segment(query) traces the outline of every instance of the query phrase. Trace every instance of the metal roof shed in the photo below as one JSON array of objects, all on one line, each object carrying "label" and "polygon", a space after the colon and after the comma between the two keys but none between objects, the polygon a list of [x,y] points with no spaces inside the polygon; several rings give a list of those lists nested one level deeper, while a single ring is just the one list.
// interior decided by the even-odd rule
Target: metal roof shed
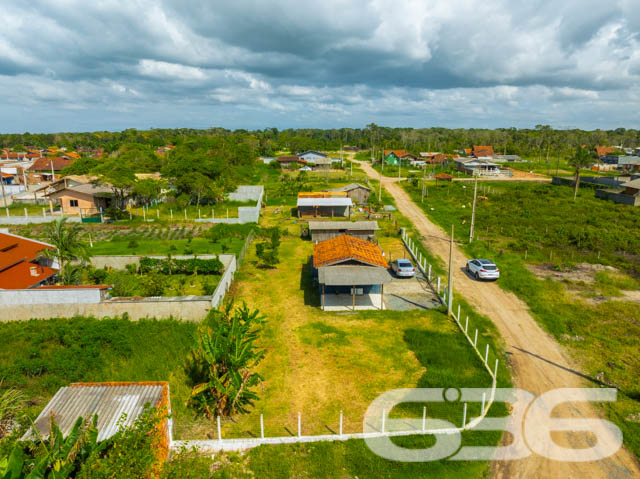
[{"label": "metal roof shed", "polygon": [[[103,383],[72,383],[67,387],[60,388],[35,420],[34,425],[43,440],[50,435],[50,417],[52,416],[64,435],[68,434],[79,417],[91,418],[97,414],[98,441],[108,439],[118,432],[120,426],[129,428],[139,418],[147,403],[156,408],[166,408],[170,414],[169,387],[167,382],[107,382]],[[165,460],[171,440],[171,419],[164,419],[161,429],[160,452]],[[31,428],[24,436],[22,440],[33,440],[35,436]],[[126,419],[121,419],[126,415]]]}]

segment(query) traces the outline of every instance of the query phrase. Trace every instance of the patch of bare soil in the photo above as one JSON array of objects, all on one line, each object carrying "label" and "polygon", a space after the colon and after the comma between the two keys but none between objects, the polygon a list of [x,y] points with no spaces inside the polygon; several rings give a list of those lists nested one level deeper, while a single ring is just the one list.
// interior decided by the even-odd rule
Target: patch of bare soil
[{"label": "patch of bare soil", "polygon": [[[583,297],[582,299],[587,303],[593,305],[597,305],[609,301],[622,301],[627,302],[640,303],[640,291],[636,290],[620,290],[621,296],[610,296],[598,295],[590,297]],[[579,296],[580,292],[576,290],[569,289],[568,292],[577,294]]]},{"label": "patch of bare soil", "polygon": [[618,272],[617,268],[600,264],[580,263],[576,265],[569,270],[558,271],[554,269],[554,265],[550,263],[543,263],[539,264],[526,264],[527,268],[540,279],[545,279],[550,278],[556,281],[562,281],[566,280],[578,282],[591,283],[595,283],[595,273],[602,271]]}]

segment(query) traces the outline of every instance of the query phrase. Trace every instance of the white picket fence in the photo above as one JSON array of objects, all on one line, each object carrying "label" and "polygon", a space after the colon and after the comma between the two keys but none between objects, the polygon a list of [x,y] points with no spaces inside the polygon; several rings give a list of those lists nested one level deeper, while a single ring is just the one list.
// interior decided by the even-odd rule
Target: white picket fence
[{"label": "white picket fence", "polygon": [[[385,431],[385,421],[388,416],[388,411],[383,411],[380,430],[376,432],[348,433],[343,433],[343,415],[340,411],[338,434],[312,435],[302,435],[302,414],[298,412],[298,422],[297,435],[265,437],[263,415],[260,416],[260,437],[226,438],[222,437],[221,418],[217,417],[217,439],[207,440],[172,440],[171,449],[178,452],[184,448],[196,448],[201,454],[210,454],[222,451],[234,451],[250,449],[265,444],[281,444],[304,443],[327,441],[344,441],[352,439],[364,439],[380,437],[390,437],[428,434],[458,434],[465,431],[474,429],[486,416],[495,398],[499,360],[496,356],[493,370],[489,364],[490,347],[487,343],[483,357],[478,344],[478,331],[476,327],[473,341],[469,333],[469,319],[467,315],[464,326],[461,322],[462,306],[458,305],[457,312],[452,313],[454,320],[477,355],[491,378],[491,385],[488,389],[488,396],[482,393],[482,402],[480,415],[467,422],[467,402],[462,403],[461,426],[456,428],[440,429],[428,429],[424,427],[426,416],[426,408],[424,411],[422,428],[397,431]],[[403,231],[402,238],[431,285],[431,265],[427,264],[425,258],[417,249],[414,241]],[[440,295],[440,278],[437,277],[437,293],[444,305],[445,294]]]},{"label": "white picket fence", "polygon": [[406,231],[403,227],[401,235],[403,242],[415,261],[419,269],[425,276],[429,285],[439,298],[442,304],[446,304],[446,287],[441,288],[441,278],[438,276],[432,276],[432,265],[427,262],[425,257],[418,249],[414,241]]}]

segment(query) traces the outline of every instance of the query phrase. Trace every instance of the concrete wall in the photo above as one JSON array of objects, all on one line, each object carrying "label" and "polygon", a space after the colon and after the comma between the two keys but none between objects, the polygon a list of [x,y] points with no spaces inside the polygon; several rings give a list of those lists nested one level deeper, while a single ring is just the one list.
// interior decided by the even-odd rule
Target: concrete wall
[{"label": "concrete wall", "polygon": [[[111,255],[107,256],[93,256],[91,259],[91,264],[96,268],[102,268],[125,269],[127,264],[134,264],[139,265],[140,259],[146,257],[157,259],[164,259],[168,257],[165,255]],[[234,261],[235,263],[235,256],[231,254],[212,255],[176,255],[171,257],[174,259],[186,260],[195,258],[204,259],[213,259],[218,258],[226,268]]]},{"label": "concrete wall", "polygon": [[238,207],[238,218],[205,218],[197,219],[196,222],[209,223],[220,223],[235,224],[258,223],[259,219],[264,192],[264,186],[239,186],[235,192],[229,194],[228,199],[234,201],[256,201],[256,205],[252,207]]},{"label": "concrete wall", "polygon": [[[627,176],[615,177],[586,177],[580,176],[580,186],[599,185],[613,187],[620,187],[622,183],[630,181],[631,177]],[[574,177],[565,178],[567,177],[553,177],[552,184],[557,185],[561,185],[574,186]]]},{"label": "concrete wall", "polygon": [[[16,225],[31,224],[49,223],[54,221],[61,217],[57,214],[53,215],[44,216],[0,216],[0,224]],[[81,217],[68,216],[68,222],[81,222]]]},{"label": "concrete wall", "polygon": [[130,319],[135,320],[146,318],[165,318],[172,317],[178,319],[192,321],[199,321],[203,319],[211,307],[211,296],[206,296],[188,298],[148,298],[144,300],[117,301],[109,300],[95,304],[30,304],[20,305],[3,308],[3,312],[0,316],[0,322],[28,320],[32,318],[48,319],[56,317],[71,317],[76,315],[93,316],[98,318],[120,316],[127,312]]},{"label": "concrete wall", "polygon": [[64,289],[58,290],[48,289],[4,290],[0,290],[0,305],[14,306],[31,305],[72,304],[95,304],[101,302],[101,291],[94,288],[86,289]]},{"label": "concrete wall", "polygon": [[237,263],[235,255],[232,255],[232,260],[226,267],[225,271],[220,281],[217,286],[215,291],[211,299],[211,308],[217,308],[221,304],[230,286],[237,268]]}]

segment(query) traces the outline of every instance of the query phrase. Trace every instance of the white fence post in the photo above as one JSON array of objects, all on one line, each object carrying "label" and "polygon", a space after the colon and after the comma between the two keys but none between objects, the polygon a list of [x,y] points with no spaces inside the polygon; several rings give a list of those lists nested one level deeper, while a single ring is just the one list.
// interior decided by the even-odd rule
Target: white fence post
[{"label": "white fence post", "polygon": [[485,357],[485,361],[484,359],[485,365],[488,363],[489,345],[490,344],[487,344],[486,346]]},{"label": "white fence post", "polygon": [[222,442],[221,427],[220,416],[217,416],[217,425],[218,439],[221,443]]},{"label": "white fence post", "polygon": [[298,437],[301,437],[301,414],[302,413],[298,412]]},{"label": "white fence post", "polygon": [[477,347],[478,331],[478,329],[476,329],[475,331],[474,344],[473,342],[474,347]]},{"label": "white fence post", "polygon": [[484,391],[482,394],[482,395],[481,415],[483,415],[485,412],[485,408],[486,394]]},{"label": "white fence post", "polygon": [[457,317],[456,319],[459,323],[460,318],[460,314],[461,310],[460,304],[459,303],[457,313]]},{"label": "white fence post", "polygon": [[428,279],[430,282],[431,278],[432,267],[430,263],[428,266]]},{"label": "white fence post", "polygon": [[437,291],[438,295],[440,293],[440,289],[441,283],[440,277],[437,277]]},{"label": "white fence post", "polygon": [[339,432],[340,437],[341,436],[343,435],[343,412],[341,409],[340,414]]},{"label": "white fence post", "polygon": [[495,364],[494,374],[494,378],[498,379],[497,378],[498,361],[498,359],[496,359]]},{"label": "white fence post", "polygon": [[260,417],[260,422],[261,434],[261,438],[264,439],[264,427],[263,414],[261,414]]},{"label": "white fence post", "polygon": [[467,403],[464,403],[463,410],[463,416],[462,427],[463,429],[466,425],[467,409]]},{"label": "white fence post", "polygon": [[26,206],[24,209],[25,217],[29,218],[28,217],[28,212]]},{"label": "white fence post", "polygon": [[6,212],[6,216],[9,217],[10,217],[10,215],[9,208],[5,208]]},{"label": "white fence post", "polygon": [[422,431],[424,432],[426,429],[426,407],[423,407],[423,411],[422,426]]},{"label": "white fence post", "polygon": [[385,431],[385,411],[383,408],[382,413],[382,421],[381,432],[384,433]]},{"label": "white fence post", "polygon": [[466,316],[465,331],[465,335],[468,335],[468,328],[469,320],[468,316]]}]

